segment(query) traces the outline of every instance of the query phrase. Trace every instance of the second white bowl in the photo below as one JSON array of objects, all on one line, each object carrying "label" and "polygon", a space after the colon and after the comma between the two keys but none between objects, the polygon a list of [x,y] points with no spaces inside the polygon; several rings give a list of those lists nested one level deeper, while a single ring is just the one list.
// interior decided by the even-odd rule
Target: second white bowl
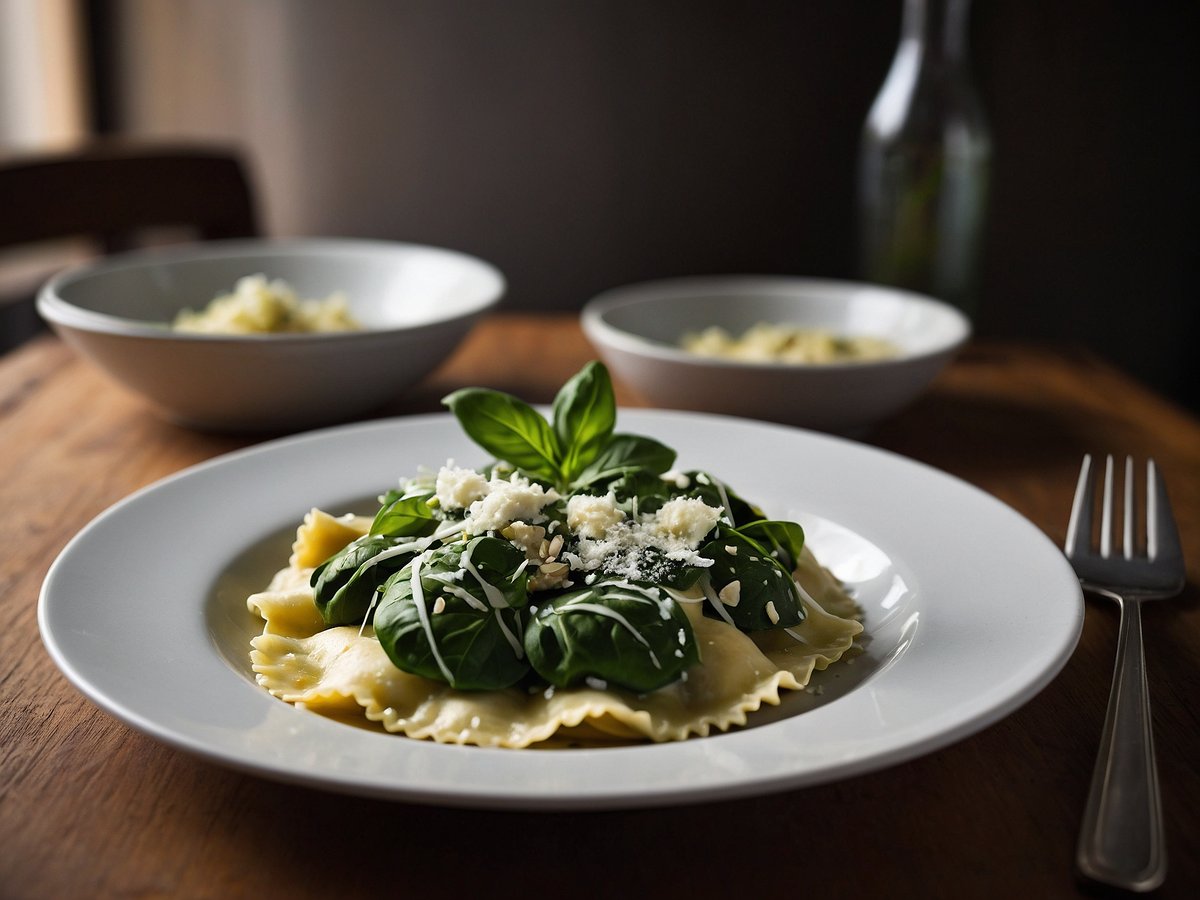
[{"label": "second white bowl", "polygon": [[[962,312],[929,297],[872,284],[795,277],[719,276],[656,281],[623,287],[601,294],[584,306],[582,327],[614,374],[655,406],[716,412],[778,421],[827,431],[855,434],[902,410],[924,390],[971,334],[970,324]],[[758,363],[701,356],[682,349],[682,336],[716,325],[737,336],[758,322],[824,330],[840,335],[880,337],[896,346],[898,354],[886,359],[828,364]]]}]

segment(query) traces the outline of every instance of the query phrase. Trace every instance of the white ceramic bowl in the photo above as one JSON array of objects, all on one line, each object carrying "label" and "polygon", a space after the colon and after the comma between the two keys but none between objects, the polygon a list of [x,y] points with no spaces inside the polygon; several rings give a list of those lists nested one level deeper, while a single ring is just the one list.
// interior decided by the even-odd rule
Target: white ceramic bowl
[{"label": "white ceramic bowl", "polygon": [[[404,243],[334,239],[212,241],[117,256],[59,274],[41,289],[37,309],[63,339],[121,383],[144,396],[168,418],[191,426],[228,431],[282,431],[350,420],[376,408],[422,378],[457,346],[478,317],[495,305],[505,291],[505,279],[492,265],[455,251]],[[346,293],[352,315],[365,327],[362,331],[322,334],[217,335],[174,332],[168,326],[182,308],[202,309],[217,295],[231,291],[240,278],[259,273],[288,282],[302,298],[323,298],[337,291]]]},{"label": "white ceramic bowl", "polygon": [[[970,334],[970,323],[958,310],[932,298],[876,285],[792,277],[719,276],[655,281],[611,290],[590,301],[582,312],[582,327],[616,377],[624,381],[654,406],[707,411],[764,419],[844,434],[858,434],[904,408],[928,386]],[[900,349],[898,355],[884,360],[813,365],[741,362],[701,356],[681,349],[683,335],[717,325],[736,336],[759,322],[827,330],[841,335],[882,337]]]}]

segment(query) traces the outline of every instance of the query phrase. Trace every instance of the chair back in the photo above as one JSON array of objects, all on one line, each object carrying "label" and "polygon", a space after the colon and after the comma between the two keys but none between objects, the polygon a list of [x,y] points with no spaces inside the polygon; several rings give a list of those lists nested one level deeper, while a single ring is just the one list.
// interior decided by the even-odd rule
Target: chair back
[{"label": "chair back", "polygon": [[255,195],[238,154],[228,149],[195,144],[100,141],[67,151],[29,155],[0,154],[0,353],[8,352],[44,328],[33,306],[37,286],[51,273],[41,255],[48,248],[60,269],[62,251],[49,242],[82,243],[70,262],[80,262],[95,253],[110,254],[162,241],[164,231],[173,239],[214,240],[260,236]]},{"label": "chair back", "polygon": [[161,228],[188,228],[203,240],[258,236],[259,228],[254,194],[239,157],[229,150],[186,144],[145,144],[118,142],[99,143],[69,152],[0,158],[0,247],[74,237],[95,237],[104,253],[133,246],[139,233]]}]

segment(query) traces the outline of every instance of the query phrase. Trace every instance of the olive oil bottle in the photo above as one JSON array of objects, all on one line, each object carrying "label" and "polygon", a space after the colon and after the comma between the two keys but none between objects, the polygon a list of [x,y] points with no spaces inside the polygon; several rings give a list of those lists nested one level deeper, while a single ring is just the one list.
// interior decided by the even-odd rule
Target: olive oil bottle
[{"label": "olive oil bottle", "polygon": [[892,65],[864,123],[860,147],[857,193],[859,268],[862,279],[920,291],[951,303],[973,318],[978,314],[978,280],[992,150],[989,127],[970,73],[968,47],[970,0],[905,0],[901,38]]}]

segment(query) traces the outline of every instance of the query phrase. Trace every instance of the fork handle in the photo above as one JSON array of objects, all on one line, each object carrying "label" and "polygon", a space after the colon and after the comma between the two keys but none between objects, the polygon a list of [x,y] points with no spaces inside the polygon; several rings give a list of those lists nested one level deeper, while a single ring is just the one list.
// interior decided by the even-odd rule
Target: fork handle
[{"label": "fork handle", "polygon": [[1120,603],[1121,612],[1116,667],[1100,747],[1085,809],[1076,861],[1083,875],[1101,882],[1139,891],[1148,891],[1160,886],[1166,875],[1166,853],[1157,770],[1154,753],[1139,600],[1110,595]]}]

